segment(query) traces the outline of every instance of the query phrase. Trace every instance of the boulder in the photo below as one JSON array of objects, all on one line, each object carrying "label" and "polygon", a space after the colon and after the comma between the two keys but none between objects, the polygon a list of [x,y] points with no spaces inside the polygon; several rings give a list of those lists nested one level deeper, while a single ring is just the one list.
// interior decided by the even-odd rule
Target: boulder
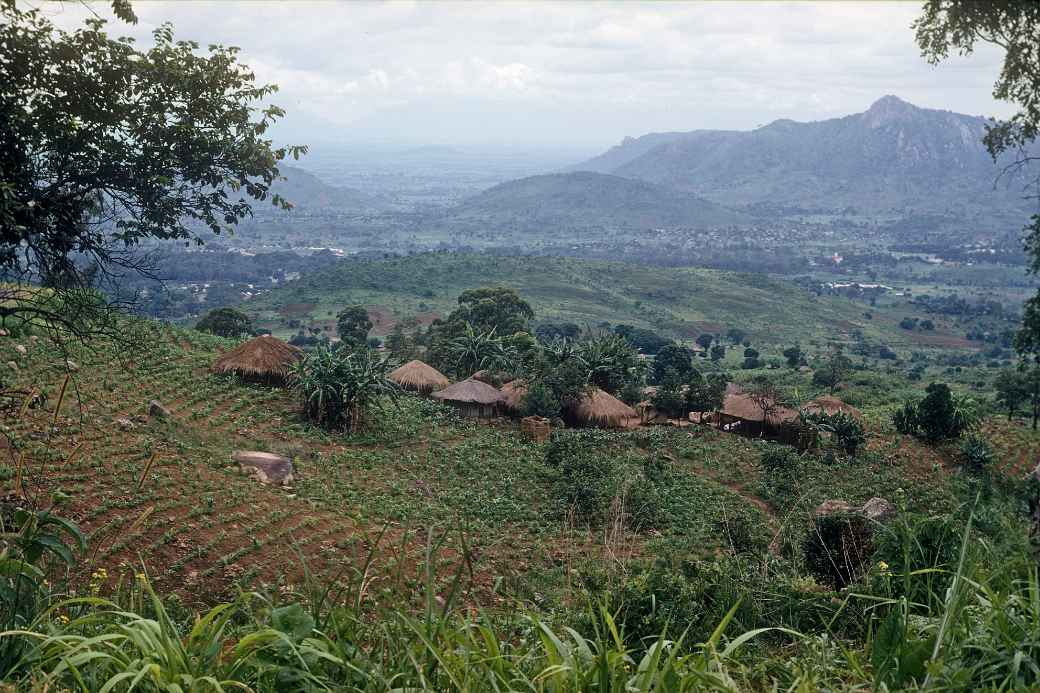
[{"label": "boulder", "polygon": [[842,500],[827,500],[820,504],[813,512],[813,517],[822,517],[835,514],[853,514],[860,515],[871,521],[882,522],[889,520],[896,514],[896,507],[884,498],[874,497],[865,502],[861,507],[854,506]]},{"label": "boulder", "polygon": [[149,403],[149,407],[148,412],[150,416],[157,418],[168,418],[171,414],[170,410],[157,400],[151,400]]},{"label": "boulder", "polygon": [[12,361],[8,361],[6,364],[7,368],[13,371],[17,371],[20,369],[19,368],[16,362]]},{"label": "boulder", "polygon": [[260,483],[287,486],[293,482],[293,465],[289,458],[271,453],[258,451],[246,451],[238,450],[233,452],[232,459],[238,464],[241,471],[255,477]]},{"label": "boulder", "polygon": [[893,504],[885,499],[878,497],[874,497],[865,502],[863,506],[858,511],[868,518],[875,521],[882,522],[892,518],[896,513],[897,509]]},{"label": "boulder", "polygon": [[15,344],[14,348],[17,353],[21,355],[27,355],[27,349],[24,345],[20,344]]}]

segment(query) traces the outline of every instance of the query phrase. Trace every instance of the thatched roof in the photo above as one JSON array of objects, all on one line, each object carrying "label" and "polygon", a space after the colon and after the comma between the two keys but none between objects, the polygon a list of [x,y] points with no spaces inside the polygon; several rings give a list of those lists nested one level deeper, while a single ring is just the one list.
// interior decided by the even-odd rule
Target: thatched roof
[{"label": "thatched roof", "polygon": [[[762,407],[751,397],[737,388],[728,387],[721,412],[725,415],[742,420],[754,422],[764,422],[765,416]],[[798,412],[789,408],[778,406],[769,412],[769,423],[776,424],[786,421],[792,421],[798,418]]]},{"label": "thatched roof", "polygon": [[505,402],[505,396],[497,389],[485,383],[472,379],[468,379],[449,386],[432,394],[432,397],[448,402],[467,403],[486,405],[493,405]]},{"label": "thatched roof", "polygon": [[863,417],[862,413],[856,408],[831,395],[824,395],[811,401],[804,406],[803,410],[808,413],[822,413],[831,415],[842,412],[861,422]]},{"label": "thatched roof", "polygon": [[302,350],[270,335],[263,335],[242,344],[222,355],[214,363],[211,370],[216,373],[236,373],[244,376],[284,378],[289,372],[290,366],[302,357]]},{"label": "thatched roof", "polygon": [[510,410],[515,411],[519,410],[528,392],[526,381],[517,379],[504,384],[500,389],[500,391],[504,397],[504,405]]},{"label": "thatched roof", "polygon": [[388,377],[405,389],[419,392],[424,394],[447,387],[450,383],[449,379],[433,367],[419,360],[413,360],[392,371]]},{"label": "thatched roof", "polygon": [[580,423],[603,427],[613,428],[628,427],[639,423],[638,415],[633,408],[599,388],[591,387],[577,404],[571,408],[571,413]]}]

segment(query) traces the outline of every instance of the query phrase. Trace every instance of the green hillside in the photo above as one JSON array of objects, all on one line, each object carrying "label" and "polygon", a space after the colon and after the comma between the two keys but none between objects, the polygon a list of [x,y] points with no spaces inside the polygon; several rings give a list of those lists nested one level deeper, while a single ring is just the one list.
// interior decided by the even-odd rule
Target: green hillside
[{"label": "green hillside", "polygon": [[870,320],[865,317],[865,304],[841,298],[816,296],[793,283],[758,275],[691,268],[650,268],[625,264],[552,257],[505,257],[432,253],[377,261],[345,261],[246,303],[246,309],[260,319],[261,325],[283,335],[296,331],[288,325],[291,320],[334,328],[334,315],[346,305],[357,304],[368,306],[375,322],[374,335],[389,333],[395,322],[417,316],[420,322],[451,312],[461,291],[481,286],[502,285],[514,288],[535,307],[537,321],[570,321],[593,327],[601,322],[624,323],[654,329],[672,338],[689,340],[704,332],[721,333],[732,327],[743,329],[756,343],[771,344],[831,340],[850,341],[858,331],[865,339],[884,341],[894,348],[927,346],[960,345],[951,331],[945,333],[942,326],[928,338],[932,344],[914,343],[915,335],[897,328],[903,313],[892,308],[872,307]]}]

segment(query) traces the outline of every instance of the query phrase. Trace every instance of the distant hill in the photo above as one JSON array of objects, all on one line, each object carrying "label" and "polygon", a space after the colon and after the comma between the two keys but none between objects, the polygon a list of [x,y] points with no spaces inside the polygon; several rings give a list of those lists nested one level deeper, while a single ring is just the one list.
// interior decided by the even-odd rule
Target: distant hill
[{"label": "distant hill", "polygon": [[384,198],[355,189],[328,185],[310,172],[293,166],[280,165],[280,172],[287,180],[276,182],[271,189],[292,202],[296,208],[305,210],[326,209],[369,211],[385,209],[389,204]]},{"label": "distant hill", "polygon": [[884,96],[863,113],[805,124],[783,119],[752,131],[701,131],[651,134],[625,141],[603,154],[571,168],[628,177],[689,192],[723,205],[754,208],[779,206],[837,210],[851,207],[869,213],[920,211],[968,213],[995,212],[1018,218],[1026,207],[1013,180],[993,187],[1001,168],[993,163],[982,143],[986,122],[985,118],[917,107],[894,96]]},{"label": "distant hill", "polygon": [[523,232],[537,232],[551,230],[606,228],[621,229],[648,229],[657,227],[733,225],[748,221],[747,215],[730,210],[692,194],[643,181],[591,172],[577,172],[531,176],[497,185],[448,210],[442,222],[452,226],[480,225]]},{"label": "distant hill", "polygon": [[385,335],[396,321],[414,317],[445,316],[457,306],[457,296],[467,289],[499,285],[513,287],[534,306],[537,321],[569,321],[592,328],[602,322],[631,324],[652,329],[670,337],[690,339],[704,332],[721,333],[731,326],[745,330],[757,344],[788,344],[835,339],[851,343],[853,331],[900,348],[912,337],[897,325],[907,313],[901,308],[874,307],[871,319],[863,317],[863,306],[842,298],[816,296],[796,284],[762,275],[692,268],[648,268],[630,264],[543,256],[502,256],[442,253],[430,253],[379,260],[344,259],[240,305],[256,317],[261,325],[284,337],[296,331],[287,324],[289,318],[335,330],[335,314],[347,305],[366,305],[373,316],[380,316],[374,334]]}]

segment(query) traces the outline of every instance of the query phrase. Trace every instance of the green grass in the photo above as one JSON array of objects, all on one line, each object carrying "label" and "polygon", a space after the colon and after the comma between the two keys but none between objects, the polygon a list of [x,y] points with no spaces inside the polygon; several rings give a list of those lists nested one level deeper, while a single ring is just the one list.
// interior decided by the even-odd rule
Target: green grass
[{"label": "green grass", "polygon": [[[456,306],[456,298],[463,290],[497,284],[512,287],[533,305],[538,321],[570,321],[593,328],[601,322],[626,323],[657,330],[670,337],[689,340],[702,332],[719,333],[733,326],[745,330],[756,344],[780,346],[796,343],[850,342],[857,330],[868,339],[898,348],[929,348],[914,341],[915,336],[897,328],[904,312],[897,307],[874,308],[839,297],[818,297],[790,282],[758,275],[691,268],[663,268],[549,257],[505,257],[433,253],[378,261],[345,261],[244,304],[246,309],[277,334],[288,335],[295,331],[287,326],[289,319],[302,319],[304,324],[330,321],[345,306],[355,304],[378,307],[398,321],[433,311],[444,316]],[[385,334],[389,326],[377,327],[373,334]],[[293,312],[292,306],[310,306],[308,310]],[[867,310],[873,311],[873,319],[863,317]]]}]

